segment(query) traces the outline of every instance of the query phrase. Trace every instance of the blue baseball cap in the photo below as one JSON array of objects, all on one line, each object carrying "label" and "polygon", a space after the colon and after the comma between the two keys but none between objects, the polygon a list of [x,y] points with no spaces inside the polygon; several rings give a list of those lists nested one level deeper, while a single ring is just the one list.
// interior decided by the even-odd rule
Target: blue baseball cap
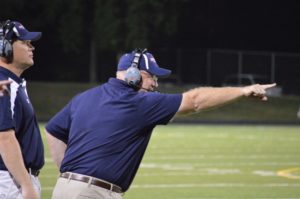
[{"label": "blue baseball cap", "polygon": [[[165,77],[171,74],[171,70],[166,69],[162,68],[159,67],[155,59],[151,53],[143,53],[141,57],[139,62],[139,66],[138,66],[140,70],[144,70],[148,72],[153,75],[155,75],[158,77]],[[135,52],[134,50],[133,52],[122,55],[119,61],[118,66],[118,71],[120,71],[127,70],[131,65],[134,58]]]},{"label": "blue baseball cap", "polygon": [[7,36],[5,37],[8,39],[17,38],[19,40],[29,40],[34,41],[39,40],[42,34],[41,32],[29,32],[21,23],[16,21],[11,21],[13,22],[8,22],[13,24],[13,28],[11,29],[14,31],[9,32]]}]

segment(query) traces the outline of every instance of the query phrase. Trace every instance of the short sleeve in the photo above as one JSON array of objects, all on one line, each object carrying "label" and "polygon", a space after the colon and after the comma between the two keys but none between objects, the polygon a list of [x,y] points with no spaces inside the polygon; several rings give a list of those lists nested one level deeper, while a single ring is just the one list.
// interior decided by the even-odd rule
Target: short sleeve
[{"label": "short sleeve", "polygon": [[[11,94],[3,96],[0,97],[0,131],[4,131],[10,129],[15,129],[15,122],[13,118],[13,114],[12,109],[15,107],[11,105],[12,98],[15,99],[16,95],[15,95],[16,93],[12,94]],[[5,77],[0,74],[0,80],[7,80],[7,77]],[[9,85],[8,84],[8,89],[10,90],[13,83]]]},{"label": "short sleeve", "polygon": [[143,107],[142,106],[143,113],[142,117],[148,122],[146,123],[157,124],[166,124],[174,117],[178,110],[180,106],[182,99],[182,94],[173,94],[151,93],[145,93],[145,95],[143,98],[143,103],[141,103]]},{"label": "short sleeve", "polygon": [[48,132],[49,133],[58,139],[66,143],[67,143],[68,139],[69,132],[71,123],[71,105],[72,103],[71,102],[68,104],[52,118],[51,119],[47,124],[46,127],[45,127]]},{"label": "short sleeve", "polygon": [[12,116],[11,105],[10,100],[10,96],[2,96],[4,97],[0,97],[0,131],[4,131],[6,130],[15,128],[14,122]]}]

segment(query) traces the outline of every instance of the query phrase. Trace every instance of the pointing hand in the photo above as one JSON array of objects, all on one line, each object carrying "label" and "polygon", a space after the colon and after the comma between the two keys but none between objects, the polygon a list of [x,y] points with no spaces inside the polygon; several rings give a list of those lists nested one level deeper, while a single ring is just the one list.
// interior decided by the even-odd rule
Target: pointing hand
[{"label": "pointing hand", "polygon": [[276,83],[272,83],[274,84],[256,84],[248,86],[242,87],[242,91],[244,94],[244,96],[248,97],[250,96],[257,97],[264,101],[267,101],[266,90],[268,89],[276,86]]}]

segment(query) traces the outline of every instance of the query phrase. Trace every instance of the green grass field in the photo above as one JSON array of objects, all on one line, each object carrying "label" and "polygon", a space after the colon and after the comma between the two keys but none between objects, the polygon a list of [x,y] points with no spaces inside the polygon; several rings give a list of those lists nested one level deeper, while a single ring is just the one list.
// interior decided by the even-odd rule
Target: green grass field
[{"label": "green grass field", "polygon": [[[225,126],[219,125],[215,126],[209,125],[170,125],[157,127],[154,132],[146,153],[136,177],[129,191],[124,195],[125,199],[216,199],[254,199],[300,199],[300,127],[276,126]],[[53,187],[56,181],[58,171],[51,159],[45,143],[46,153],[46,164],[40,176],[43,191],[42,195],[44,199],[50,198]]]}]

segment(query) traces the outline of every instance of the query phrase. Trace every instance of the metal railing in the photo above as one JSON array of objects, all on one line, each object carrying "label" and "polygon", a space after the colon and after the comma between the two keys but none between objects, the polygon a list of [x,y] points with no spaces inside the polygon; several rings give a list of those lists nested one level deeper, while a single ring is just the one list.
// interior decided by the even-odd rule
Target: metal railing
[{"label": "metal railing", "polygon": [[155,56],[162,67],[168,67],[173,71],[173,75],[167,80],[177,83],[189,83],[216,86],[220,86],[225,77],[232,74],[241,74],[245,73],[250,74],[256,74],[266,76],[269,80],[287,88],[293,92],[300,94],[300,54],[296,53],[275,52],[257,51],[234,50],[214,49],[176,49],[172,50],[161,50],[155,51]]}]

